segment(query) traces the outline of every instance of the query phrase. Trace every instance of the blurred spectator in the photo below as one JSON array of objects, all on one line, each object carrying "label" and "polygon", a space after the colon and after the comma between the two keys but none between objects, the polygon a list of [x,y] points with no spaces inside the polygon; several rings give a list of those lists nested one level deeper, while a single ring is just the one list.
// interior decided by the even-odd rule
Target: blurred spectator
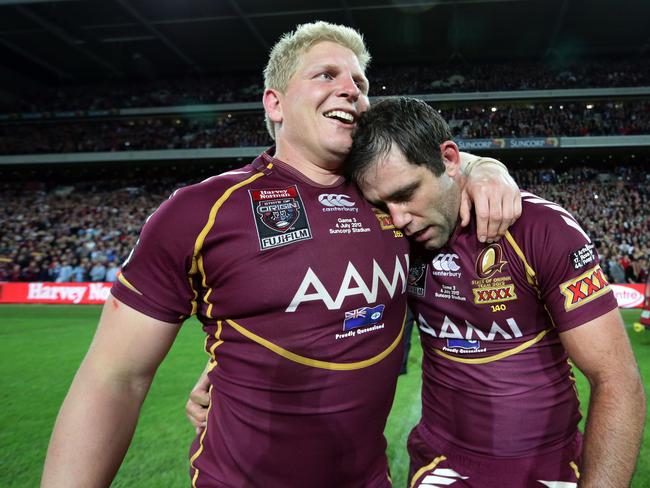
[{"label": "blurred spectator", "polygon": [[93,261],[93,265],[90,271],[89,275],[92,282],[104,282],[106,275],[106,268],[101,261]]},{"label": "blurred spectator", "polygon": [[87,261],[86,259],[79,261],[73,270],[73,282],[84,282],[88,281],[89,275],[89,271],[87,265]]},{"label": "blurred spectator", "polygon": [[106,271],[105,280],[107,282],[115,282],[117,278],[117,276],[120,270],[117,266],[115,262],[109,262],[108,267]]},{"label": "blurred spectator", "polygon": [[58,276],[55,281],[58,282],[69,282],[73,281],[72,278],[74,271],[68,260],[63,260],[59,271]]}]

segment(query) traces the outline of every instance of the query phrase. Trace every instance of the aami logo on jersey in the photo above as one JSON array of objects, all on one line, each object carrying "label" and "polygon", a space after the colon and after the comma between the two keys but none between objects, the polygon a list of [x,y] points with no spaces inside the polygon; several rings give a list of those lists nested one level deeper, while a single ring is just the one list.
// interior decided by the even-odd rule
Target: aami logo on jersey
[{"label": "aami logo on jersey", "polygon": [[492,277],[495,273],[500,272],[507,263],[507,261],[503,260],[503,250],[499,244],[491,244],[481,251],[476,260],[476,273],[480,279],[486,279]]},{"label": "aami logo on jersey", "polygon": [[294,185],[287,188],[277,189],[249,190],[261,251],[282,246],[307,239],[312,237],[311,230],[298,189]]},{"label": "aami logo on jersey", "polygon": [[426,263],[414,263],[409,269],[407,290],[409,294],[422,297],[425,296],[426,282]]},{"label": "aami logo on jersey", "polygon": [[318,200],[323,207],[321,212],[351,212],[358,213],[359,210],[356,206],[355,202],[351,201],[349,196],[344,194],[320,194]]},{"label": "aami logo on jersey", "polygon": [[599,265],[595,266],[576,278],[569,280],[559,285],[561,293],[565,296],[564,306],[566,311],[569,311],[579,307],[601,296],[610,291],[610,287]]},{"label": "aami logo on jersey", "polygon": [[434,257],[431,263],[432,275],[437,276],[452,277],[461,278],[460,267],[456,261],[460,257],[456,254],[447,254],[441,253]]},{"label": "aami logo on jersey", "polygon": [[418,324],[421,332],[437,339],[445,339],[445,344],[441,349],[442,351],[459,355],[476,354],[486,352],[493,342],[509,341],[521,338],[523,335],[515,319],[511,317],[504,320],[494,321],[490,324],[485,323],[477,325],[466,320],[454,322],[450,317],[445,316],[441,323],[429,325],[423,315],[418,314]]},{"label": "aami logo on jersey", "polygon": [[476,340],[452,339],[447,339],[447,348],[459,348],[467,350],[476,350],[480,348],[480,341]]}]

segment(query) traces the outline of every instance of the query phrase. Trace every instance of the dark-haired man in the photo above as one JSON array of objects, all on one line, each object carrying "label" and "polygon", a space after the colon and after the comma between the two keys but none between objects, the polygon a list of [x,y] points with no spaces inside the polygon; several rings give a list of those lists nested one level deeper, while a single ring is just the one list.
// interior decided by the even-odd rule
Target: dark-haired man
[{"label": "dark-haired man", "polygon": [[[466,228],[459,227],[460,196],[467,179],[460,170],[459,151],[444,120],[425,102],[402,98],[379,102],[360,119],[344,169],[370,202],[390,213],[394,224],[418,245],[412,253],[409,284],[410,304],[418,320],[424,355],[423,364],[422,419],[409,436],[410,487],[466,486],[471,487],[576,487],[580,477],[580,487],[629,486],[638,453],[645,413],[644,394],[636,363],[614,298],[590,240],[573,217],[560,206],[524,191],[522,217],[508,230],[502,242],[489,244],[476,240],[473,223]],[[591,400],[584,441],[577,428],[581,416],[574,383],[569,358],[591,381]]]}]

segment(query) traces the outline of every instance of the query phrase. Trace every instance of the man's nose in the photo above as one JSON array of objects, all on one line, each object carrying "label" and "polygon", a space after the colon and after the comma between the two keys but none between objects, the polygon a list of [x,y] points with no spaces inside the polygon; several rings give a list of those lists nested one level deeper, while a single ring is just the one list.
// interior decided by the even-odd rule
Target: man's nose
[{"label": "man's nose", "polygon": [[405,209],[396,204],[389,204],[388,209],[392,219],[394,225],[399,229],[405,229],[410,222],[411,218],[410,213]]}]

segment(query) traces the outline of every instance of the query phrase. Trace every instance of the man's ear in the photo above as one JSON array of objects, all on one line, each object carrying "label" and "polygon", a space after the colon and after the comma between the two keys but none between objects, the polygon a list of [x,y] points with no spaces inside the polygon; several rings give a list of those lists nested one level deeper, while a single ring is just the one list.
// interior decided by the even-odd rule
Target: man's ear
[{"label": "man's ear", "polygon": [[445,166],[447,175],[453,178],[460,174],[461,170],[461,160],[459,150],[456,144],[452,141],[447,140],[440,144],[440,148],[442,161]]},{"label": "man's ear", "polygon": [[282,108],[282,94],[278,91],[274,89],[268,88],[264,90],[263,99],[263,104],[265,111],[268,115],[269,119],[273,122],[277,124],[281,123],[283,119]]}]

